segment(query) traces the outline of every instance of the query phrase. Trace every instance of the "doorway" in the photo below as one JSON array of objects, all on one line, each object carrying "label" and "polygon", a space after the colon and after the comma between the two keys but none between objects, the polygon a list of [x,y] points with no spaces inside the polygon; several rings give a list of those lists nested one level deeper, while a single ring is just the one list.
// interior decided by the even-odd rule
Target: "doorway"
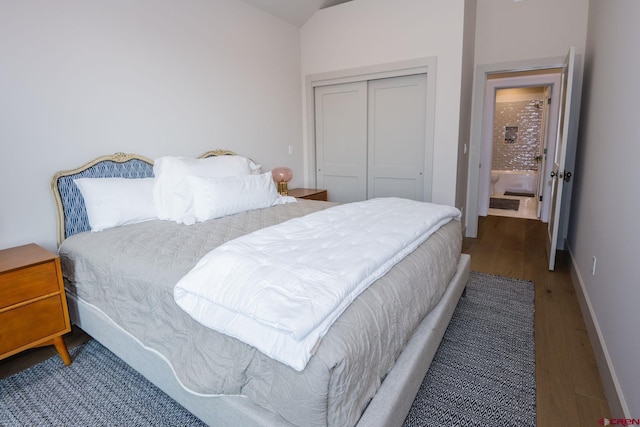
[{"label": "doorway", "polygon": [[492,140],[488,148],[492,150],[491,161],[491,170],[490,197],[488,215],[535,219],[540,219],[541,213],[543,182],[541,170],[544,170],[546,147],[548,141],[545,137],[545,131],[548,126],[551,88],[547,86],[533,86],[529,87],[502,88],[497,89],[495,98]]},{"label": "doorway", "polygon": [[[536,113],[544,111],[544,128],[539,155],[540,159],[539,171],[537,184],[524,184],[533,180],[532,176],[501,176],[505,190],[526,190],[531,193],[535,187],[534,197],[538,200],[534,203],[529,200],[530,204],[535,204],[536,217],[545,222],[549,222],[552,182],[550,175],[550,163],[545,160],[554,158],[557,134],[560,100],[561,68],[539,70],[488,74],[486,82],[486,91],[482,127],[482,138],[480,146],[480,164],[478,180],[477,216],[488,216],[489,209],[492,179],[492,170],[496,170],[493,165],[494,137],[499,141],[502,137],[504,143],[506,129],[494,129],[498,101],[510,100],[519,102],[528,96],[527,92],[542,88],[547,91],[542,102],[546,102]],[[518,121],[512,117],[516,114],[507,114],[507,118],[513,120],[509,130],[515,133]],[[503,90],[517,91],[515,97],[511,91],[509,97],[498,98],[497,94]],[[534,168],[525,161],[520,161],[517,169]],[[514,142],[506,142],[511,147],[520,146],[516,135]],[[505,169],[512,171],[513,167],[509,166]],[[505,152],[514,152],[518,150],[512,149]]]},{"label": "doorway", "polygon": [[[560,88],[562,76],[562,58],[551,58],[532,61],[524,61],[513,63],[479,66],[476,72],[471,131],[467,201],[466,237],[477,237],[478,216],[488,216],[489,210],[491,183],[493,125],[496,97],[498,89],[536,87],[545,87],[550,88],[551,105],[547,104],[548,118],[545,125],[544,136],[547,150],[541,154],[548,159],[553,159],[555,146],[557,122],[560,105]],[[539,211],[535,214],[544,222],[548,222],[551,197],[548,193],[550,189],[549,175],[551,162],[547,162],[544,166],[540,165],[537,203]]]}]

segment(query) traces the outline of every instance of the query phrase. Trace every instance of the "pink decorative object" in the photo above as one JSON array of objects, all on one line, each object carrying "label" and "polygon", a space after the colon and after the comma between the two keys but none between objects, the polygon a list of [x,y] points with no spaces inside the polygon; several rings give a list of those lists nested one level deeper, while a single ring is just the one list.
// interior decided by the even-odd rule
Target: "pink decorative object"
[{"label": "pink decorative object", "polygon": [[292,178],[292,170],[287,167],[277,167],[272,170],[272,174],[273,180],[277,183],[278,191],[281,195],[285,196],[288,195],[288,183]]},{"label": "pink decorative object", "polygon": [[272,170],[272,175],[275,182],[289,182],[292,178],[292,171],[290,168],[286,167],[277,167]]}]

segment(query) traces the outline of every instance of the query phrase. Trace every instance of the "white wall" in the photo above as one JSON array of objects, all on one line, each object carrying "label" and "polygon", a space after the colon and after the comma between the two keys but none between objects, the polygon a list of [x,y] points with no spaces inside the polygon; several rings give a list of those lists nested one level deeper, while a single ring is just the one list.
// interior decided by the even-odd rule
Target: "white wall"
[{"label": "white wall", "polygon": [[[33,242],[55,250],[55,215],[49,185],[52,175],[57,171],[76,167],[98,156],[121,151],[138,153],[152,158],[167,155],[197,156],[210,149],[225,148],[253,158],[267,170],[278,165],[288,165],[294,169],[294,186],[301,182],[302,169],[300,56],[299,29],[238,0],[99,0],[95,1],[63,0],[52,2],[40,0],[0,1],[0,172],[0,248]],[[287,156],[287,145],[294,145],[295,156]]]},{"label": "white wall", "polygon": [[[464,7],[464,1],[436,0],[357,0],[318,11],[301,29],[302,69],[303,78],[308,75],[428,57],[437,57],[436,98],[434,141],[434,162],[432,200],[437,203],[455,204],[461,86]],[[314,149],[307,137],[304,131],[308,151]],[[305,122],[303,129],[311,125]],[[314,165],[307,165],[312,171]],[[307,117],[305,109],[303,117]]]},{"label": "white wall", "polygon": [[471,128],[471,115],[473,88],[474,72],[475,40],[475,30],[477,15],[477,0],[465,0],[464,21],[461,86],[459,131],[456,193],[455,206],[462,208],[463,214],[462,223],[465,224],[467,211],[466,207],[469,153],[469,143]]},{"label": "white wall", "polygon": [[544,87],[529,87],[525,88],[516,88],[500,89],[496,91],[496,103],[505,102],[513,102],[535,100],[539,100],[543,98],[545,93]]},{"label": "white wall", "polygon": [[565,56],[570,46],[574,46],[578,54],[584,53],[588,8],[588,0],[528,0],[517,2],[510,0],[478,0],[476,32],[476,65],[516,61],[559,56]]},{"label": "white wall", "polygon": [[[640,418],[640,390],[639,371],[640,351],[638,305],[640,298],[640,282],[637,265],[640,252],[640,223],[637,218],[640,205],[638,186],[640,179],[640,125],[638,121],[638,101],[640,97],[637,82],[640,60],[636,44],[640,37],[640,27],[636,24],[640,13],[640,2],[633,0],[598,1],[592,0],[590,4],[583,99],[580,127],[579,148],[575,174],[574,194],[569,237],[569,247],[579,283],[588,303],[582,306],[586,319],[592,318],[605,354],[597,358],[602,372],[610,368],[627,417]],[[615,417],[625,416],[615,404],[611,407]],[[610,403],[616,390],[605,384]],[[596,274],[591,274],[592,256],[597,258]]]}]

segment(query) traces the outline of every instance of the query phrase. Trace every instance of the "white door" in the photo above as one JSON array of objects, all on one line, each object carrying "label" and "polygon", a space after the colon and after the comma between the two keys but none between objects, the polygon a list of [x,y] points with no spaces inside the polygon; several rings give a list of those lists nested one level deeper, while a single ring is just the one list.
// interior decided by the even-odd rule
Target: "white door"
[{"label": "white door", "polygon": [[544,185],[546,177],[545,173],[547,161],[547,154],[549,142],[548,134],[548,130],[551,99],[552,86],[546,86],[544,90],[543,113],[541,132],[541,139],[540,150],[538,156],[538,182],[536,196],[538,198],[537,205],[537,217],[541,219],[542,213],[542,205],[543,207],[542,199],[544,191]]},{"label": "white door", "polygon": [[327,189],[331,201],[342,202],[348,202],[366,200],[367,193],[367,82],[356,82],[327,86],[315,87],[315,94],[316,172],[318,188]]},{"label": "white door", "polygon": [[561,90],[561,106],[559,120],[557,144],[555,154],[552,173],[551,208],[550,220],[548,224],[547,247],[547,253],[549,261],[549,270],[553,271],[555,268],[555,262],[558,239],[559,224],[563,187],[565,180],[571,179],[571,172],[565,170],[565,164],[567,149],[567,143],[571,110],[571,100],[573,89],[575,61],[575,48],[571,47],[564,63],[563,68]]},{"label": "white door", "polygon": [[426,118],[427,74],[372,80],[368,83],[368,198],[392,196],[424,201],[424,178]]}]

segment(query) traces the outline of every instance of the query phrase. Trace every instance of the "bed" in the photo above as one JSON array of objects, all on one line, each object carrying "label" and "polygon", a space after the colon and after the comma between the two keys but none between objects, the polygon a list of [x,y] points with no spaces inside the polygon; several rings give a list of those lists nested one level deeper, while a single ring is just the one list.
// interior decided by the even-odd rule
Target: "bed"
[{"label": "bed", "polygon": [[[199,259],[216,246],[256,230],[328,208],[332,203],[306,200],[236,214],[187,226],[169,221],[154,220],[112,228],[98,233],[90,232],[83,198],[73,180],[79,178],[121,177],[134,179],[153,177],[153,161],[143,156],[120,153],[99,158],[76,169],[57,173],[52,180],[52,189],[58,212],[59,250],[72,321],[208,425],[251,426],[339,425],[390,426],[402,424],[446,329],[469,275],[469,256],[461,253],[461,232],[458,220],[449,222],[361,294],[342,314],[324,337],[305,369],[298,371],[268,357],[244,343],[205,327],[180,310],[173,299],[173,286]],[[204,153],[202,158],[235,155],[230,151],[217,150]],[[421,300],[417,309],[406,309]]]}]

